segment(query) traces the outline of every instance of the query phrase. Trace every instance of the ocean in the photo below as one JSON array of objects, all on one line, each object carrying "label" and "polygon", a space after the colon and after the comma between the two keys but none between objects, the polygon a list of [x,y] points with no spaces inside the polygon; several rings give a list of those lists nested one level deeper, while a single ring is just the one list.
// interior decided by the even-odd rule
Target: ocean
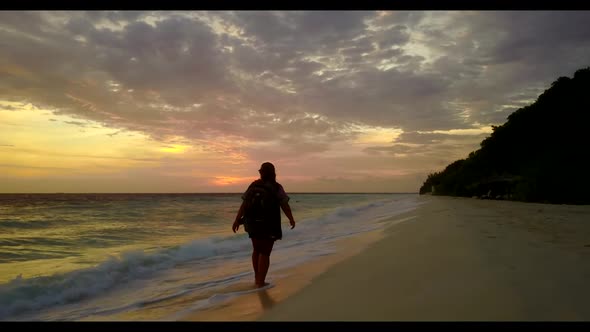
[{"label": "ocean", "polygon": [[[237,285],[253,283],[250,240],[242,228],[235,234],[230,230],[241,201],[240,194],[0,194],[0,320],[68,321],[73,320],[116,320],[122,313],[134,320],[175,320],[180,312],[202,310],[241,295],[241,291],[226,291]],[[413,210],[419,203],[417,194],[289,194],[291,207],[298,226],[291,231],[286,215],[282,215],[283,239],[275,243],[267,282],[281,277],[275,272],[335,253],[335,241],[389,226],[385,221],[396,215]]]}]

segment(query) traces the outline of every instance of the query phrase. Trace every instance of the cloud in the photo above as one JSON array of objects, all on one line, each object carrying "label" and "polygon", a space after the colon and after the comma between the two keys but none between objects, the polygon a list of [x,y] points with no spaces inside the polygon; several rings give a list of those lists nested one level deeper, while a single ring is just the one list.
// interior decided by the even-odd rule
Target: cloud
[{"label": "cloud", "polygon": [[[226,123],[242,118],[243,112],[270,113],[316,112],[335,120],[351,121],[362,112],[362,121],[368,124],[382,124],[410,129],[445,129],[470,126],[472,122],[496,123],[506,116],[506,112],[493,113],[511,94],[526,92],[524,82],[540,76],[549,79],[548,68],[543,68],[530,78],[531,56],[550,66],[548,52],[562,52],[562,58],[574,59],[587,46],[587,29],[561,23],[571,20],[582,23],[586,13],[455,12],[419,13],[407,12],[383,14],[368,12],[260,12],[204,13],[200,15],[239,29],[240,33],[230,34],[217,31],[202,18],[198,19],[173,13],[110,12],[88,13],[20,13],[2,14],[3,35],[5,42],[13,47],[5,53],[6,62],[26,69],[34,77],[12,76],[3,98],[32,99],[36,102],[52,106],[62,112],[109,123],[113,126],[147,131],[157,137],[166,136],[170,122],[183,121],[189,126],[173,128],[186,137],[201,138],[207,130],[229,131],[238,137],[253,133],[249,125],[233,126]],[[424,39],[420,42],[439,55],[428,67],[424,57],[413,53],[411,45],[417,44],[417,35]],[[513,80],[513,84],[490,85],[505,76]],[[461,116],[468,106],[473,106],[470,119]],[[158,18],[155,23],[148,23],[145,18],[151,15]],[[277,132],[272,123],[265,123],[269,131]],[[507,66],[492,72],[489,66]],[[204,105],[197,110],[190,108],[195,103]],[[54,16],[61,17],[65,23],[60,25]],[[503,22],[499,29],[491,22]],[[389,65],[391,69],[383,70],[378,67]],[[46,54],[40,59],[32,54]],[[223,47],[233,47],[230,53]]]},{"label": "cloud", "polygon": [[421,24],[422,33],[421,37],[434,54],[440,55],[437,61],[431,66],[431,70],[442,73],[453,79],[453,83],[445,94],[446,99],[468,110],[470,121],[490,124],[504,122],[509,112],[514,111],[515,107],[505,107],[506,104],[512,104],[513,95],[520,95],[523,103],[531,103],[556,77],[570,75],[577,69],[588,66],[587,55],[590,51],[590,26],[580,23],[590,18],[590,12],[561,12],[525,11],[507,12],[463,12],[449,13],[446,20],[423,20]]},{"label": "cloud", "polygon": [[117,131],[117,132],[106,134],[109,136],[112,138],[112,137],[117,135],[121,133],[123,131]]},{"label": "cloud", "polygon": [[[590,12],[479,12],[463,11],[457,12],[273,11],[211,12],[4,12],[0,13],[0,38],[3,46],[0,55],[0,101],[27,103],[76,119],[65,123],[83,127],[86,121],[94,121],[114,130],[110,137],[124,131],[138,131],[165,145],[178,137],[191,144],[223,153],[231,153],[252,161],[275,158],[287,161],[308,156],[329,160],[339,147],[350,145],[357,135],[351,127],[358,125],[404,131],[397,141],[387,146],[361,147],[346,153],[366,161],[383,164],[385,154],[401,164],[424,171],[423,164],[436,164],[474,149],[483,136],[439,134],[450,130],[479,128],[504,122],[510,112],[531,102],[558,76],[572,75],[575,70],[589,65],[590,39]],[[15,111],[9,104],[1,109]]]},{"label": "cloud", "polygon": [[71,168],[60,167],[56,167],[36,166],[31,166],[12,164],[8,164],[2,163],[1,165],[0,163],[0,168],[19,168],[32,169],[51,170],[70,170]]},{"label": "cloud", "polygon": [[[66,121],[63,123],[75,125],[77,126],[84,127],[88,126],[88,124],[80,121]],[[50,121],[54,120],[55,119],[50,119]]]},{"label": "cloud", "polygon": [[19,110],[19,108],[9,105],[3,105],[1,106],[2,110],[9,111],[15,111]]},{"label": "cloud", "polygon": [[410,158],[415,161],[424,160],[427,169],[436,166],[443,166],[455,160],[466,158],[470,152],[478,149],[482,140],[489,136],[489,132],[481,132],[481,129],[433,132],[405,132],[400,135],[393,144],[382,146],[372,146],[368,147],[363,150],[366,154],[374,156],[392,156],[396,158]]}]

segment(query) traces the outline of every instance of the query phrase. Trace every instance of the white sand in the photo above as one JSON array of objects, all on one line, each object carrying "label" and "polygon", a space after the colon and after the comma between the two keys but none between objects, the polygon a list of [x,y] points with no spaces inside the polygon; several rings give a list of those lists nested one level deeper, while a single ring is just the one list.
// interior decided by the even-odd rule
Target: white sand
[{"label": "white sand", "polygon": [[300,291],[277,304],[266,307],[261,320],[315,321],[336,320],[340,321],[379,320],[590,320],[590,206],[547,205],[501,201],[483,201],[472,199],[424,196],[420,198],[429,202],[415,211],[416,219],[391,227],[387,232],[387,236],[359,254],[338,263],[320,275]]}]

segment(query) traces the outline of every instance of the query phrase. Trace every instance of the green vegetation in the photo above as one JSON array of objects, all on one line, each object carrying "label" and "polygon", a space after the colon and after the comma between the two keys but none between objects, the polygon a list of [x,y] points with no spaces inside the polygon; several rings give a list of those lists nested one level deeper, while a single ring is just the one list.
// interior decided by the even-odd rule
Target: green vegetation
[{"label": "green vegetation", "polygon": [[494,132],[481,142],[478,150],[470,153],[468,158],[455,161],[446,167],[443,171],[430,174],[420,189],[420,194],[430,193],[438,195],[499,198],[533,202],[579,204],[590,204],[590,155],[590,67],[576,71],[573,78],[561,77],[552,83],[551,87],[543,92],[534,103],[519,109],[510,115],[507,122],[500,126],[492,126]]}]

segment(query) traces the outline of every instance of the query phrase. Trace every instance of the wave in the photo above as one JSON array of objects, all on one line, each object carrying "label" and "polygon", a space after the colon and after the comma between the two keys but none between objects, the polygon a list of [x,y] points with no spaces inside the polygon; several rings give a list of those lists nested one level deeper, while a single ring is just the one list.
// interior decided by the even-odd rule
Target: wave
[{"label": "wave", "polygon": [[[5,319],[49,307],[74,303],[103,293],[114,287],[142,278],[148,277],[158,271],[170,269],[184,263],[206,263],[207,261],[240,256],[248,256],[250,252],[250,242],[246,233],[241,230],[239,235],[232,235],[225,237],[213,237],[196,240],[182,245],[153,252],[135,251],[127,252],[118,257],[114,256],[94,267],[48,276],[25,278],[21,275],[7,283],[0,286],[0,319]],[[288,232],[289,242],[281,246],[283,250],[299,246],[305,246],[307,251],[315,255],[324,255],[324,251],[314,249],[306,244],[358,233],[367,229],[360,221],[369,219],[375,221],[383,217],[398,214],[416,206],[415,202],[410,202],[385,200],[354,207],[341,207],[324,216],[301,221],[294,230]],[[205,284],[191,286],[185,285],[191,291],[199,288]],[[394,204],[385,209],[378,209],[389,202]]]},{"label": "wave", "polygon": [[37,277],[25,279],[20,275],[8,283],[0,285],[0,319],[20,314],[32,310],[38,310],[49,306],[60,305],[76,302],[91,296],[99,294],[113,287],[150,274],[156,271],[170,268],[180,263],[212,257],[218,255],[234,255],[247,250],[249,244],[246,237],[244,234],[226,238],[211,238],[196,240],[184,245],[152,253],[148,253],[141,251],[135,251],[124,253],[119,257],[111,257],[104,262],[94,267],[51,276]]}]

